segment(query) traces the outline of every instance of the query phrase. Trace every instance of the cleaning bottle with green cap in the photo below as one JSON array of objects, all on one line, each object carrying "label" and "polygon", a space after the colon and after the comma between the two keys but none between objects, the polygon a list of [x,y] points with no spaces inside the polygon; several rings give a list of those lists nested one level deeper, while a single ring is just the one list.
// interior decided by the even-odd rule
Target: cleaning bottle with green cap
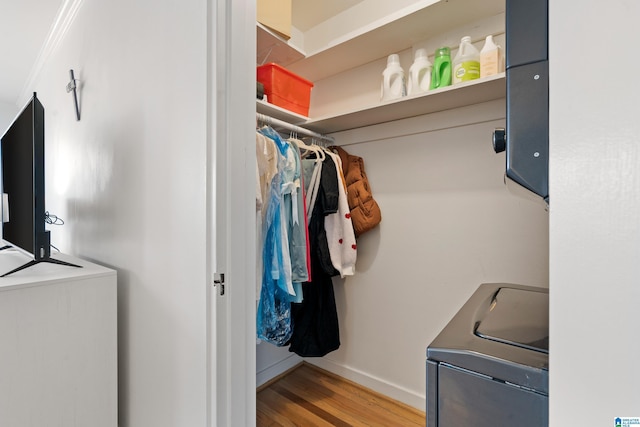
[{"label": "cleaning bottle with green cap", "polygon": [[451,61],[450,51],[449,47],[442,47],[437,49],[435,54],[430,86],[430,89],[435,89],[451,85],[452,78]]}]

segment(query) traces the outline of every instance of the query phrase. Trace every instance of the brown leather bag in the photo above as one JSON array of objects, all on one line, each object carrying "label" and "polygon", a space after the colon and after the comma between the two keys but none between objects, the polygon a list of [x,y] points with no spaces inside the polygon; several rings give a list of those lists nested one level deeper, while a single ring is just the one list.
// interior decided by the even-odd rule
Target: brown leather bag
[{"label": "brown leather bag", "polygon": [[365,172],[364,163],[363,158],[348,154],[345,150],[337,146],[330,147],[330,149],[341,157],[343,173],[346,181],[348,202],[355,235],[358,236],[372,229],[381,222],[381,211],[378,204],[373,197],[369,182]]}]

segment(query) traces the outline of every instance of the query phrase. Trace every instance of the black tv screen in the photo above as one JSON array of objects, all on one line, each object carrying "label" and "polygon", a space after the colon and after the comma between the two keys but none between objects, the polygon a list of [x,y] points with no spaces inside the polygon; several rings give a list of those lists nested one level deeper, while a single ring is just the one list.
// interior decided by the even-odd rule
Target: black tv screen
[{"label": "black tv screen", "polygon": [[33,97],[17,117],[1,139],[3,210],[3,219],[2,238],[8,244],[19,248],[33,255],[35,259],[47,258],[50,254],[49,237],[45,229],[44,130],[44,109],[34,93]]}]

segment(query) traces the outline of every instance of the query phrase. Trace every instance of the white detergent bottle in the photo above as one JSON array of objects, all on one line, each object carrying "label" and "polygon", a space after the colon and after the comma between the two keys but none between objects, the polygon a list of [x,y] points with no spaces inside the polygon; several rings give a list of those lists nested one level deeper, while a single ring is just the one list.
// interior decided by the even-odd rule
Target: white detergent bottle
[{"label": "white detergent bottle", "polygon": [[459,48],[453,62],[454,67],[453,78],[453,83],[455,84],[471,80],[478,79],[480,76],[480,53],[471,42],[470,36],[466,36],[461,39],[461,42]]},{"label": "white detergent bottle", "polygon": [[417,49],[414,56],[414,61],[409,71],[408,85],[407,86],[408,95],[412,95],[426,92],[429,90],[431,79],[432,65],[428,59],[427,51],[424,49]]},{"label": "white detergent bottle", "polygon": [[405,78],[405,74],[400,64],[399,55],[393,54],[387,58],[387,66],[383,72],[383,78],[381,88],[381,101],[387,101],[400,98],[406,95]]},{"label": "white detergent bottle", "polygon": [[486,38],[485,43],[480,53],[480,77],[485,77],[497,74],[502,72],[502,68],[501,47],[495,44],[492,35],[488,35]]}]

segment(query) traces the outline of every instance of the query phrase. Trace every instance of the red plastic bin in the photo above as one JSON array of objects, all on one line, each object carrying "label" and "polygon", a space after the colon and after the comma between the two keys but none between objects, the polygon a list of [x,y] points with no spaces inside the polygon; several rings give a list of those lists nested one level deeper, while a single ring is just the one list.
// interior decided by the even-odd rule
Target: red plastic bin
[{"label": "red plastic bin", "polygon": [[310,95],[313,84],[279,65],[274,63],[269,63],[261,66],[257,67],[257,80],[264,85],[264,89],[268,102],[304,116],[308,116],[310,101]]}]

